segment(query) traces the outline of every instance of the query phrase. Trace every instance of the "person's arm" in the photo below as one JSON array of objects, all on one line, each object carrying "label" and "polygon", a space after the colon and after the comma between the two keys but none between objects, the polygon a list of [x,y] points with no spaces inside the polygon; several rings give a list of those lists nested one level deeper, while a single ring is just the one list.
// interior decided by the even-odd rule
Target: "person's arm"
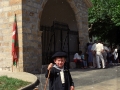
[{"label": "person's arm", "polygon": [[53,72],[52,67],[53,67],[53,63],[50,63],[48,66],[45,76],[47,79],[48,75],[48,74],[50,70],[50,74],[49,77],[51,77]]},{"label": "person's arm", "polygon": [[70,83],[70,90],[74,90],[74,83],[70,73],[70,71],[68,71]]},{"label": "person's arm", "polygon": [[102,43],[101,45],[101,53],[105,52],[104,51],[104,47]]}]

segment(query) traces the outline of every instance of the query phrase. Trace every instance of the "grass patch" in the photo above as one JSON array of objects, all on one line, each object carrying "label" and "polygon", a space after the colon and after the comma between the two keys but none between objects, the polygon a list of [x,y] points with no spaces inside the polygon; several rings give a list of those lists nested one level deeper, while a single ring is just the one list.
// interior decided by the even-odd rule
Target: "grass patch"
[{"label": "grass patch", "polygon": [[20,89],[20,88],[25,86],[31,83],[29,82],[28,82],[17,79],[5,76],[0,76],[0,90],[16,90]]}]

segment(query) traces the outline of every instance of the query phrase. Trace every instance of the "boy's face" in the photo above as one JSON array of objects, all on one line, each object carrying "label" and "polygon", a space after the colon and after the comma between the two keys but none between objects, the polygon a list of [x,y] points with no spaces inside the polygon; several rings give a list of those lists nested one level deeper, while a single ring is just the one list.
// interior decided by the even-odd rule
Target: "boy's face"
[{"label": "boy's face", "polygon": [[60,68],[62,68],[63,67],[65,62],[65,58],[63,57],[57,57],[54,59],[54,63]]}]

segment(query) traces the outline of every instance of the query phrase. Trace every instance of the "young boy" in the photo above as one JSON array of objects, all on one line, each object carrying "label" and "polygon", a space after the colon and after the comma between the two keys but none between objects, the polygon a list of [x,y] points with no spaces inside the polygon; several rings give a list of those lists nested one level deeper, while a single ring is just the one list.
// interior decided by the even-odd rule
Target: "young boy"
[{"label": "young boy", "polygon": [[51,63],[48,65],[47,71],[45,77],[49,76],[48,75],[49,70],[50,70],[49,83],[49,90],[74,90],[74,84],[70,73],[68,69],[66,69],[68,68],[64,66],[65,62],[66,62],[66,58],[67,56],[65,52],[57,52],[52,56],[52,60],[53,59],[55,64]]}]

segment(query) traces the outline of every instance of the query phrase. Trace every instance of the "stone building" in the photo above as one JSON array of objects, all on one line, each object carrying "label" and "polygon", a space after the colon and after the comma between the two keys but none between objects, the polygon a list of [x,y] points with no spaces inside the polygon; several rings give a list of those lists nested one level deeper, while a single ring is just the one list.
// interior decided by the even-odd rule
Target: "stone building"
[{"label": "stone building", "polygon": [[18,64],[16,68],[16,70],[20,71],[24,71],[34,73],[40,72],[40,68],[42,67],[42,64],[46,64],[50,62],[48,61],[47,61],[52,54],[56,51],[62,50],[68,53],[69,57],[69,62],[73,59],[73,54],[79,50],[81,50],[85,51],[85,46],[88,41],[88,8],[92,6],[90,0],[0,0],[0,69],[3,70],[12,70],[12,57],[11,53],[12,37],[12,31],[14,19],[14,15],[16,14],[17,22],[18,37],[19,53],[19,59]]}]

